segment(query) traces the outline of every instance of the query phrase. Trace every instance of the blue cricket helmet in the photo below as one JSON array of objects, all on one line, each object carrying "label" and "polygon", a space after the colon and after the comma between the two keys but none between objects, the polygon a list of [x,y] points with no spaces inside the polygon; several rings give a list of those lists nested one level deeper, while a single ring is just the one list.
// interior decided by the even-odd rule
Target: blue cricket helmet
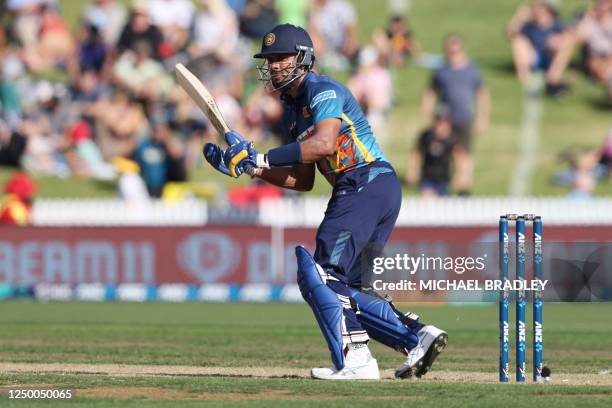
[{"label": "blue cricket helmet", "polygon": [[312,40],[307,32],[303,28],[290,24],[281,24],[276,26],[263,37],[260,53],[254,54],[254,58],[264,58],[267,56],[279,54],[297,54],[303,52],[310,56],[312,61],[314,61],[314,50]]},{"label": "blue cricket helmet", "polygon": [[267,60],[261,65],[257,67],[260,73],[260,80],[265,83],[266,88],[273,91],[278,90],[284,92],[288,90],[290,85],[307,72],[311,70],[314,64],[314,52],[313,43],[308,33],[303,28],[289,24],[282,24],[276,26],[263,37],[260,53],[254,54],[254,58],[261,58],[265,59],[274,55],[296,55],[294,61],[285,64],[283,70],[285,74],[285,78],[281,80],[272,78],[271,73],[270,65]]}]

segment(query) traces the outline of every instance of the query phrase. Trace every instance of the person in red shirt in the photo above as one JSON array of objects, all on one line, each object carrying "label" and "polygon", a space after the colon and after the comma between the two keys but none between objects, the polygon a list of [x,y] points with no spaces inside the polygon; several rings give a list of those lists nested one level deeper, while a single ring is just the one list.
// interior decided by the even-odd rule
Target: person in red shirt
[{"label": "person in red shirt", "polygon": [[5,195],[0,202],[0,225],[4,225],[27,226],[31,224],[31,211],[32,201],[37,189],[35,182],[25,173],[17,172],[6,183],[4,191]]}]

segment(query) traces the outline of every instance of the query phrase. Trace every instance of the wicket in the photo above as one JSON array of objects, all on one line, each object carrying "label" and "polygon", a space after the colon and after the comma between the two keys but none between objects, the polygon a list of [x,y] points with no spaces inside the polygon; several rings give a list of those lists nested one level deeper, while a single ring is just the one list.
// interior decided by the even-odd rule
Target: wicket
[{"label": "wicket", "polygon": [[[525,222],[532,222],[533,230],[533,280],[542,280],[542,217],[531,214],[519,215],[513,214],[500,215],[499,228],[499,255],[500,279],[504,282],[508,281],[510,259],[509,240],[509,222],[515,221],[516,239],[516,279],[521,281],[525,280],[526,257],[525,230]],[[526,370],[525,364],[526,342],[526,325],[525,320],[526,298],[524,289],[519,289],[516,296],[516,382],[525,382]],[[508,315],[509,307],[509,291],[504,289],[500,295],[499,308],[500,351],[499,372],[499,382],[509,382],[509,319]],[[540,381],[542,374],[543,333],[543,319],[542,315],[543,303],[541,290],[535,290],[533,297],[533,381]]]}]

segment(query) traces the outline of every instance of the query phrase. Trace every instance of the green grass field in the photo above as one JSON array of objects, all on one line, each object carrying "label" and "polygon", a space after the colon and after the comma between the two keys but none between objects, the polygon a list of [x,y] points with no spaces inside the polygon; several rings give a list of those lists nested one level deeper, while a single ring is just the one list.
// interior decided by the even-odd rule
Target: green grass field
[{"label": "green grass field", "polygon": [[[521,0],[495,2],[488,0],[471,0],[467,3],[450,0],[412,0],[409,15],[410,23],[425,52],[440,53],[443,37],[450,32],[460,33],[464,37],[469,54],[480,64],[493,99],[491,125],[487,132],[477,137],[474,147],[476,167],[474,193],[478,195],[507,195],[519,152],[518,140],[521,122],[523,92],[514,75],[509,44],[504,34],[504,26]],[[564,167],[556,159],[560,151],[573,147],[597,147],[601,145],[610,124],[610,107],[605,104],[604,91],[573,68],[567,75],[572,84],[572,93],[562,100],[544,99],[537,163],[528,184],[527,193],[533,195],[564,195],[568,189],[554,186],[550,182],[551,175]],[[423,124],[418,117],[420,97],[429,80],[429,72],[413,65],[393,71],[395,82],[395,105],[388,118],[390,140],[384,150],[401,175],[405,171],[408,151]],[[76,179],[64,180],[46,177],[41,179],[41,197],[60,197],[65,196],[84,197],[111,196],[115,194],[115,186]],[[369,42],[372,31],[385,26],[388,15],[386,3],[367,0],[354,0],[359,19],[361,43]],[[207,166],[193,171],[190,177],[196,181],[214,181],[226,187],[234,182],[217,174]],[[83,2],[76,0],[61,0],[62,13],[72,25],[76,24]],[[582,0],[559,0],[561,16],[568,20],[587,4]],[[318,177],[313,194],[326,194],[330,189],[322,177]],[[606,182],[597,187],[597,195],[608,195],[612,193],[612,183]],[[3,169],[0,173],[0,182],[7,176]],[[414,195],[414,189],[405,192]]]},{"label": "green grass field", "polygon": [[[612,396],[612,352],[610,348],[612,304],[545,304],[544,362],[553,370],[549,384],[497,384],[497,306],[422,306],[411,308],[425,320],[448,330],[450,343],[429,374],[420,380],[393,380],[335,383],[307,379],[309,367],[329,365],[329,356],[323,339],[307,306],[286,304],[38,303],[13,301],[0,303],[0,406],[24,406],[24,401],[8,399],[9,389],[72,389],[75,396],[70,402],[85,406],[158,406],[195,405],[205,401],[213,405],[244,406],[307,406],[322,402],[330,406],[355,405],[397,406],[398,401],[433,403],[440,407],[499,406],[579,407],[609,406]],[[374,343],[371,347],[387,379],[403,356]],[[58,406],[66,402],[57,400],[27,400],[28,405]]]}]

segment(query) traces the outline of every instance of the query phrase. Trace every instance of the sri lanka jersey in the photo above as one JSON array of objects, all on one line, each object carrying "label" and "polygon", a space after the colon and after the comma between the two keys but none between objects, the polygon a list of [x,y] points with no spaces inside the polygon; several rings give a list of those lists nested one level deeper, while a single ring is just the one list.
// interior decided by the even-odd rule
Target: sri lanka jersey
[{"label": "sri lanka jersey", "polygon": [[283,97],[283,128],[289,140],[301,142],[313,136],[316,123],[329,118],[336,118],[341,120],[341,128],[336,141],[336,147],[335,152],[316,163],[319,171],[329,179],[334,180],[342,174],[367,165],[377,160],[386,161],[384,154],[377,143],[365,116],[359,105],[349,90],[342,84],[326,76],[321,76],[309,71],[300,85],[295,99],[288,96]]}]

